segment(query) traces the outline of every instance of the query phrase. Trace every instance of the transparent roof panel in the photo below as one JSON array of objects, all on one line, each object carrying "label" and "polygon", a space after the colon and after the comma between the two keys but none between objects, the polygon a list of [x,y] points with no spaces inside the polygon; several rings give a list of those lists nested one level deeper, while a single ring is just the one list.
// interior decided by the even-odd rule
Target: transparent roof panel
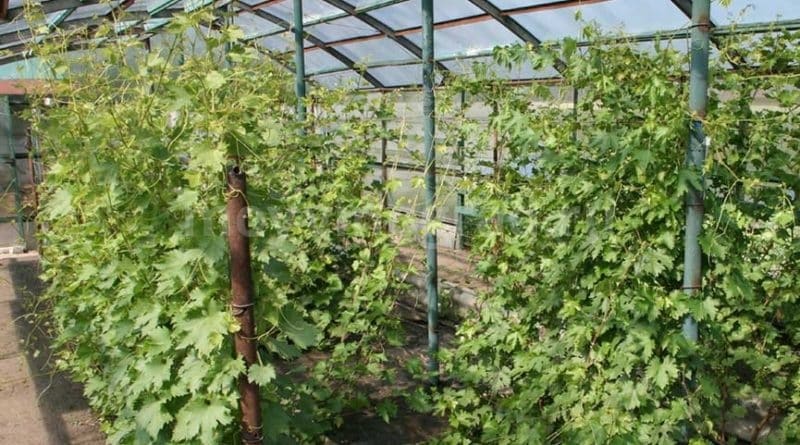
[{"label": "transparent roof panel", "polygon": [[103,16],[109,13],[119,2],[111,2],[110,4],[102,3],[78,7],[74,12],[67,17],[66,21],[70,21],[90,18]]},{"label": "transparent roof panel", "polygon": [[800,17],[800,1],[796,0],[732,0],[730,6],[725,7],[716,2],[712,2],[712,8],[711,15],[712,19],[716,25],[725,25],[733,23],[751,23],[770,22],[781,19],[790,19]]},{"label": "transparent roof panel", "polygon": [[496,0],[492,1],[492,5],[493,4],[502,10],[506,10],[519,8],[532,6],[536,6],[544,4],[553,3],[553,0]]},{"label": "transparent roof panel", "polygon": [[326,23],[306,27],[305,31],[327,42],[340,40],[364,36],[379,34],[378,31],[357,18],[351,17],[347,17]]},{"label": "transparent roof panel", "polygon": [[[304,22],[314,20],[334,14],[343,12],[341,10],[322,0],[303,0],[302,4],[303,8],[303,18]],[[293,1],[280,0],[276,3],[268,6],[262,9],[283,19],[289,22],[293,22]]]},{"label": "transparent roof panel", "polygon": [[493,73],[502,78],[512,80],[543,79],[556,77],[560,74],[553,66],[542,70],[534,70],[527,64],[509,69],[495,64],[492,57],[482,57],[451,60],[442,63],[452,72],[459,74],[468,74],[472,72],[472,67],[477,63],[484,64],[490,66]]},{"label": "transparent roof panel", "polygon": [[177,1],[171,0],[137,0],[125,10],[133,12],[148,11],[152,11],[159,8],[164,6],[162,5],[171,6],[171,3],[177,3]]},{"label": "transparent roof panel", "polygon": [[293,49],[294,45],[293,36],[287,32],[287,33],[271,36],[260,38],[255,41],[257,45],[276,52],[285,52]]},{"label": "transparent roof panel", "polygon": [[150,31],[161,27],[167,24],[169,20],[165,18],[157,18],[153,19],[150,19],[145,22],[144,27],[146,31]]},{"label": "transparent roof panel", "polygon": [[[499,45],[506,45],[523,42],[518,37],[498,22],[494,20],[485,20],[479,22],[437,30],[434,41],[434,52],[436,57],[451,57],[457,55],[474,55],[483,53]],[[418,45],[422,45],[422,33],[408,34],[408,38]]]},{"label": "transparent roof panel", "polygon": [[422,64],[409,65],[386,67],[373,68],[368,71],[385,86],[392,87],[421,84],[422,80]]},{"label": "transparent roof panel", "polygon": [[[369,66],[369,73],[388,87],[419,84],[419,60],[414,49],[408,50],[360,19],[352,16],[325,0],[302,0],[308,39],[304,40],[308,73],[318,72],[325,84],[339,83],[342,79],[357,80],[360,86],[370,86],[365,80],[326,50],[314,47],[334,42],[331,46],[355,63]],[[596,23],[606,33],[624,33],[637,36],[646,41],[639,46],[645,50],[653,45],[647,41],[660,31],[687,29],[691,22],[677,5],[678,0],[487,0],[540,40],[556,40],[569,36],[579,38],[582,28],[589,23]],[[486,57],[494,46],[521,42],[520,38],[500,22],[491,17],[470,0],[434,0],[434,21],[438,24],[434,36],[436,56],[452,71],[463,72],[476,60],[489,61]],[[237,16],[233,22],[243,29],[247,38],[272,51],[289,52],[294,49],[293,35],[282,28],[293,22],[293,2],[289,0],[240,0],[232,3]],[[771,22],[775,20],[791,20],[785,26],[800,30],[800,0],[730,0],[730,6],[723,7],[718,0],[712,0],[712,19],[717,26]],[[384,23],[392,30],[406,30],[399,34],[417,46],[421,46],[421,0],[344,0],[347,4]],[[145,31],[157,32],[157,28],[170,20],[168,14],[156,19],[145,14],[166,9],[174,13],[213,3],[218,7],[228,4],[233,0],[139,0],[126,2],[128,10],[137,13],[118,28],[139,29],[132,20],[143,20]],[[123,2],[51,0],[39,2],[50,7],[46,22],[52,27],[61,26],[63,20],[70,27],[94,17],[104,17]],[[2,60],[17,60],[23,48],[19,41],[29,37],[29,24],[17,15],[25,0],[8,0],[16,20],[0,24],[0,48],[9,48],[17,53]],[[497,68],[499,74],[510,79],[549,77],[556,74],[551,68],[539,73],[523,68],[503,71]],[[285,21],[286,25],[280,25],[252,14],[245,5],[256,7]],[[687,39],[677,39],[669,45],[680,51],[688,51]],[[580,21],[575,21],[576,13],[580,13]],[[712,49],[713,57],[720,56]]]},{"label": "transparent roof panel", "polygon": [[[668,0],[616,0],[612,2],[604,2],[578,6],[544,10],[521,14],[513,15],[514,19],[533,33],[539,40],[555,40],[567,37],[579,38],[582,30],[586,23],[596,23],[602,30],[612,33],[624,32],[630,34],[638,34],[683,28],[689,24],[688,18]],[[579,22],[574,19],[578,11],[584,23]],[[658,16],[658,21],[652,18]]]},{"label": "transparent roof panel", "polygon": [[[372,68],[367,71],[387,87],[396,87],[418,85],[422,83],[422,64],[405,65]],[[436,82],[441,81],[441,75],[437,73]]]},{"label": "transparent roof panel", "polygon": [[321,50],[314,50],[305,52],[305,65],[307,74],[335,69],[343,69],[347,67],[340,61],[325,51]]},{"label": "transparent roof panel", "polygon": [[351,70],[350,70],[310,77],[311,79],[329,88],[344,87],[368,87],[372,85],[365,81],[361,75]]},{"label": "transparent roof panel", "polygon": [[13,34],[17,33],[20,31],[28,28],[28,24],[26,20],[22,18],[17,18],[19,19],[9,22],[0,24],[0,35]]},{"label": "transparent roof panel", "polygon": [[280,31],[280,30],[285,29],[274,23],[250,13],[242,13],[233,18],[233,23],[241,28],[245,34],[246,38],[259,35],[263,35],[268,33]]},{"label": "transparent roof panel", "polygon": [[412,53],[408,51],[399,44],[387,38],[381,38],[341,45],[334,47],[347,57],[357,63],[364,64],[373,64],[380,63],[401,62],[416,58]]},{"label": "transparent roof panel", "polygon": [[[395,30],[418,27],[421,26],[421,4],[420,0],[409,0],[398,4],[369,12],[368,14],[376,18]],[[475,6],[467,0],[449,0],[445,1],[434,1],[434,22],[438,23],[451,20],[477,15],[483,14],[483,11]]]}]

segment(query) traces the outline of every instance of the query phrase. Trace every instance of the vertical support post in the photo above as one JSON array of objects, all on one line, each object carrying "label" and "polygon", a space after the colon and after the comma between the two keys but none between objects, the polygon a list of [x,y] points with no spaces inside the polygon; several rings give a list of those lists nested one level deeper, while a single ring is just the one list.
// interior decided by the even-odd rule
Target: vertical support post
[{"label": "vertical support post", "polygon": [[31,176],[32,190],[33,210],[34,214],[39,210],[39,199],[37,187],[38,181],[37,179],[35,157],[37,152],[35,145],[34,137],[30,128],[27,129],[26,136],[26,145],[28,168]]},{"label": "vertical support post", "polygon": [[[689,108],[691,113],[691,127],[686,159],[687,167],[696,171],[701,175],[706,153],[704,127],[708,98],[710,11],[710,0],[693,0],[692,5],[692,16]],[[689,185],[686,197],[686,215],[683,290],[687,296],[692,297],[702,289],[702,253],[699,242],[704,216],[704,184],[701,176],[700,188]],[[698,324],[691,316],[687,316],[683,328],[683,334],[690,342],[696,342],[698,338]]]},{"label": "vertical support post", "polygon": [[573,87],[573,98],[572,96],[573,104],[573,111],[574,125],[575,125],[573,133],[573,142],[575,143],[577,142],[579,121],[578,114],[578,110],[579,92],[577,87]]},{"label": "vertical support post", "polygon": [[427,367],[432,384],[438,384],[439,376],[439,366],[438,355],[439,349],[438,326],[438,280],[437,235],[435,230],[430,230],[430,223],[435,220],[436,176],[436,165],[434,139],[435,133],[435,101],[433,88],[434,84],[434,39],[433,16],[433,0],[421,0],[423,44],[422,51],[423,118],[424,152],[425,157],[426,211],[426,260],[427,272],[426,277],[428,304],[428,349],[429,359]]},{"label": "vertical support post", "polygon": [[2,96],[2,102],[3,126],[3,132],[5,132],[8,155],[6,162],[11,169],[15,198],[15,220],[19,237],[23,245],[27,248],[22,205],[21,186],[19,180],[19,175],[14,145],[13,132],[13,117],[8,96]]},{"label": "vertical support post", "polygon": [[388,141],[386,137],[387,127],[387,123],[386,119],[382,119],[381,122],[382,133],[381,142],[380,161],[381,165],[381,180],[384,190],[384,194],[382,200],[382,207],[385,211],[389,206],[389,194],[387,186],[388,180],[387,146],[388,145]]},{"label": "vertical support post", "polygon": [[[228,237],[230,256],[230,273],[232,298],[231,307],[233,314],[241,327],[234,337],[235,353],[244,360],[246,368],[258,363],[254,316],[254,300],[248,232],[248,208],[246,198],[246,176],[238,165],[231,167],[227,173],[228,196],[227,209]],[[240,406],[242,417],[240,421],[242,444],[262,444],[263,439],[259,387],[254,383],[250,382],[247,375],[239,375]]]},{"label": "vertical support post", "polygon": [[306,93],[305,70],[304,45],[304,36],[303,13],[302,0],[294,0],[293,5],[293,14],[294,24],[293,28],[295,45],[295,53],[294,57],[295,65],[295,90],[297,101],[297,121],[304,122],[306,118],[306,108],[305,101]]},{"label": "vertical support post", "polygon": [[[233,24],[233,13],[234,15],[233,6],[233,1],[224,6],[224,23],[226,28],[230,28]],[[230,62],[228,56],[232,49],[231,43],[226,41],[224,46],[223,63],[226,68],[230,66]]]},{"label": "vertical support post", "polygon": [[[464,215],[463,211],[465,206],[465,195],[460,189],[457,193],[456,214],[456,248],[459,250],[463,250],[465,246],[464,239]],[[457,154],[459,163],[461,178],[465,178],[466,173],[465,168],[465,142],[463,136],[459,138],[457,148]],[[466,105],[465,101],[466,97],[466,92],[463,88],[460,93],[460,107],[463,115]]]}]

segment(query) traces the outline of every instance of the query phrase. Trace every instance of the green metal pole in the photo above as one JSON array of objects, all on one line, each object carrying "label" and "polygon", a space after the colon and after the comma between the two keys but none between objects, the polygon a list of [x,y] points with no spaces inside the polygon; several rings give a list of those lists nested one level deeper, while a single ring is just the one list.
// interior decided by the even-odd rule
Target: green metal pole
[{"label": "green metal pole", "polygon": [[[464,240],[464,218],[463,209],[465,205],[465,194],[460,191],[457,194],[456,217],[456,248],[463,251],[465,245]],[[462,179],[466,176],[465,168],[464,151],[465,142],[463,137],[460,137],[458,141],[457,153],[458,153],[460,171]],[[462,89],[460,93],[460,106],[462,114],[466,106],[465,102],[466,96],[466,91]]]},{"label": "green metal pole", "polygon": [[294,0],[293,4],[294,10],[294,26],[293,26],[295,45],[295,87],[296,97],[298,101],[297,108],[297,118],[299,122],[304,122],[306,118],[306,109],[305,100],[306,94],[305,71],[304,46],[304,36],[303,13],[302,0]]},{"label": "green metal pole", "polygon": [[429,354],[428,369],[432,384],[437,384],[439,379],[439,368],[438,353],[439,349],[438,328],[438,285],[437,238],[435,230],[430,230],[430,223],[435,220],[436,176],[436,165],[434,141],[435,127],[434,70],[434,39],[433,16],[433,0],[421,0],[423,44],[422,49],[423,121],[426,197],[426,221],[428,228],[426,235],[426,260],[427,271],[426,282],[428,302],[428,342]]},{"label": "green metal pole", "polygon": [[[229,4],[225,6],[224,14],[225,14],[224,22],[226,28],[230,28],[233,24],[233,3],[229,3]],[[224,46],[224,65],[229,68],[230,66],[230,61],[228,56],[232,49],[232,46],[230,42],[226,42]]]},{"label": "green metal pole", "polygon": [[[710,12],[710,0],[695,0],[692,4],[690,87],[689,106],[691,114],[691,127],[686,159],[687,166],[701,174],[706,154],[705,137],[703,124],[706,114],[708,99]],[[704,215],[704,186],[701,175],[700,188],[689,185],[686,197],[686,218],[684,264],[683,289],[687,296],[692,297],[702,289],[702,253],[699,242]],[[690,342],[696,342],[698,338],[698,323],[690,316],[684,321],[683,334]]]},{"label": "green metal pole", "polygon": [[387,185],[388,181],[387,147],[388,143],[386,136],[387,129],[388,127],[386,119],[381,119],[381,125],[382,131],[380,156],[381,170],[381,180],[383,187],[382,207],[385,211],[389,206],[389,199],[390,199]]}]

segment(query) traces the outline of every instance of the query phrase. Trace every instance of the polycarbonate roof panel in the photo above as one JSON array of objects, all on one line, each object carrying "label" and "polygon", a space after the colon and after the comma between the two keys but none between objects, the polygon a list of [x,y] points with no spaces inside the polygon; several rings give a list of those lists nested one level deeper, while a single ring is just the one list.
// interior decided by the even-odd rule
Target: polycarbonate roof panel
[{"label": "polycarbonate roof panel", "polygon": [[[359,8],[369,7],[373,5],[384,3],[390,0],[348,0],[347,3],[353,6],[358,9]],[[397,2],[409,1],[407,0],[398,0]]]},{"label": "polycarbonate roof panel", "polygon": [[[343,11],[321,0],[302,0],[303,12],[303,22],[314,20],[334,14],[343,12]],[[262,9],[283,19],[289,22],[293,22],[293,1],[282,0],[274,4],[268,6]]]},{"label": "polycarbonate roof panel", "polygon": [[109,4],[102,3],[84,6],[79,7],[67,17],[66,22],[76,20],[97,17],[106,15],[120,2],[113,2]]},{"label": "polycarbonate roof panel", "polygon": [[467,74],[471,73],[473,65],[477,63],[482,63],[491,66],[491,71],[501,78],[512,80],[545,79],[559,76],[558,71],[553,67],[549,67],[543,70],[534,70],[527,64],[509,69],[495,64],[489,55],[484,57],[480,57],[464,59],[459,59],[442,62],[451,72],[459,74]]},{"label": "polycarbonate roof panel", "polygon": [[137,0],[127,8],[127,11],[135,12],[150,11],[158,7],[167,2],[167,0]]},{"label": "polycarbonate roof panel", "polygon": [[338,45],[335,48],[347,57],[357,63],[366,64],[378,64],[394,62],[404,62],[416,58],[413,54],[404,48],[399,44],[387,38],[382,38],[378,39],[373,39],[360,42]]},{"label": "polycarbonate roof panel", "polygon": [[502,10],[514,9],[523,7],[536,6],[551,3],[554,1],[552,0],[493,0],[491,3]]},{"label": "polycarbonate roof panel", "polygon": [[770,22],[782,19],[794,19],[800,17],[800,1],[796,0],[731,0],[730,6],[726,7],[721,6],[718,2],[712,2],[711,13],[712,20],[717,25],[726,25],[732,23],[749,23]]},{"label": "polycarbonate roof panel", "polygon": [[285,29],[274,23],[250,13],[245,12],[238,15],[233,19],[233,23],[242,29],[245,34],[246,38],[258,35],[263,35],[269,33],[275,32]]},{"label": "polycarbonate roof panel", "polygon": [[[682,28],[689,25],[689,19],[669,1],[661,0],[616,0],[592,4],[544,10],[515,15],[512,17],[541,40],[555,40],[567,37],[579,38],[583,27],[590,23],[595,23],[604,31],[614,33],[640,34]],[[575,20],[578,13],[583,23]],[[652,20],[652,17],[658,17],[657,21]]]},{"label": "polycarbonate roof panel", "polygon": [[367,87],[371,86],[365,81],[361,75],[352,70],[345,71],[321,75],[310,77],[315,81],[327,87],[333,88],[346,86],[357,87]]},{"label": "polycarbonate roof panel", "polygon": [[275,52],[285,52],[293,49],[294,45],[293,36],[287,32],[287,33],[271,36],[260,38],[255,41],[257,45]]},{"label": "polycarbonate roof panel", "polygon": [[[372,11],[367,14],[376,18],[395,30],[418,27],[421,26],[421,4],[420,0],[408,0],[408,1]],[[453,0],[441,1],[433,1],[434,11],[434,22],[438,23],[471,16],[483,14],[483,11],[475,6],[467,0]]]},{"label": "polycarbonate roof panel", "polygon": [[422,84],[422,64],[416,64],[414,65],[408,65],[384,67],[373,68],[367,71],[381,82],[385,86],[390,87]]},{"label": "polycarbonate roof panel", "polygon": [[[10,22],[0,24],[0,35],[4,38],[9,35],[14,35],[29,29],[29,25],[27,21],[24,17],[20,17]],[[46,15],[45,17],[46,23],[51,23],[55,21],[57,17],[64,13],[64,11],[56,11]],[[10,43],[12,45],[16,45],[20,42],[15,41]]]},{"label": "polycarbonate roof panel", "polygon": [[[458,55],[474,55],[484,53],[496,46],[523,43],[523,41],[501,24],[493,20],[486,20],[480,22],[445,28],[437,31],[434,40],[434,53],[439,57],[450,57]],[[422,33],[417,33],[406,36],[418,45],[422,45]]]},{"label": "polycarbonate roof panel", "polygon": [[26,20],[22,18],[9,22],[0,24],[0,35],[16,33],[20,31],[28,28],[28,24]]},{"label": "polycarbonate roof panel", "polygon": [[[496,46],[522,42],[528,33],[543,41],[572,37],[580,38],[582,27],[595,22],[604,32],[638,35],[644,49],[652,47],[651,40],[660,32],[689,29],[690,21],[673,0],[488,0],[489,4],[501,10],[503,20],[497,20],[470,0],[434,0],[435,54],[443,67],[455,72],[464,72],[474,60],[488,61],[487,54]],[[319,72],[322,83],[334,84],[343,79],[358,80],[358,85],[369,86],[368,82],[349,67],[352,63],[330,53],[335,50],[355,64],[366,66],[370,74],[387,87],[419,84],[419,54],[421,50],[421,0],[340,0],[369,17],[366,22],[333,5],[334,0],[302,0],[305,29],[314,44],[305,39],[307,73]],[[171,15],[201,5],[210,4],[213,0],[140,0],[133,2],[114,1],[110,3],[52,0],[40,2],[48,8],[48,24],[56,28],[62,20],[74,25],[87,18],[106,16],[114,8],[124,8],[137,13],[136,20],[142,20],[144,30],[156,32],[158,26],[167,23]],[[233,20],[253,42],[276,52],[293,51],[293,35],[281,27],[246,10],[244,5],[256,7],[285,21],[287,26],[293,22],[293,2],[289,0],[241,0],[233,11],[240,15]],[[730,0],[730,6],[724,7],[712,0],[712,19],[717,26],[759,24],[781,19],[791,29],[800,29],[800,0]],[[14,48],[15,54],[0,58],[0,64],[12,62],[22,57],[20,41],[29,37],[28,24],[20,15],[24,0],[9,0],[15,21],[0,24],[0,47]],[[497,68],[497,73],[510,79],[550,77],[556,73],[551,67],[538,73],[524,67],[509,71]],[[683,52],[686,39],[677,39],[670,45]],[[383,35],[377,30],[385,28],[400,32],[390,38]],[[527,32],[522,32],[503,22],[506,18],[514,21]],[[216,8],[224,8],[231,0],[213,2]],[[142,30],[132,21],[126,24],[129,30]],[[145,15],[166,8],[158,18]],[[333,50],[316,48],[316,43]],[[768,32],[761,29],[752,32]]]},{"label": "polycarbonate roof panel", "polygon": [[305,65],[307,73],[311,73],[336,69],[345,69],[347,66],[324,50],[314,50],[305,52]]},{"label": "polycarbonate roof panel", "polygon": [[305,31],[326,42],[341,40],[370,35],[379,34],[378,31],[357,18],[351,17],[347,17],[328,22],[306,27]]}]

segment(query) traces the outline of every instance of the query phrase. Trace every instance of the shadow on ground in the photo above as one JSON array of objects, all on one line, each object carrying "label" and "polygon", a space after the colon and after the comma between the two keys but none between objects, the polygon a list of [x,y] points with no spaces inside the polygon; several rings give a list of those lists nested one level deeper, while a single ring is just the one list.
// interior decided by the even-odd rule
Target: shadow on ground
[{"label": "shadow on ground", "polygon": [[29,255],[0,260],[0,268],[6,269],[8,283],[1,283],[0,286],[11,286],[8,302],[11,316],[14,321],[19,353],[27,364],[27,370],[20,370],[11,392],[18,393],[9,402],[11,410],[16,405],[35,404],[38,408],[38,418],[32,418],[18,425],[12,424],[13,431],[1,433],[0,438],[18,437],[16,444],[31,443],[46,445],[40,441],[45,437],[48,445],[91,445],[104,443],[103,435],[83,396],[81,386],[73,382],[62,373],[54,373],[49,362],[51,355],[48,346],[50,340],[29,315],[33,309],[38,297],[43,292],[43,284],[39,278],[39,264],[37,255]]}]

